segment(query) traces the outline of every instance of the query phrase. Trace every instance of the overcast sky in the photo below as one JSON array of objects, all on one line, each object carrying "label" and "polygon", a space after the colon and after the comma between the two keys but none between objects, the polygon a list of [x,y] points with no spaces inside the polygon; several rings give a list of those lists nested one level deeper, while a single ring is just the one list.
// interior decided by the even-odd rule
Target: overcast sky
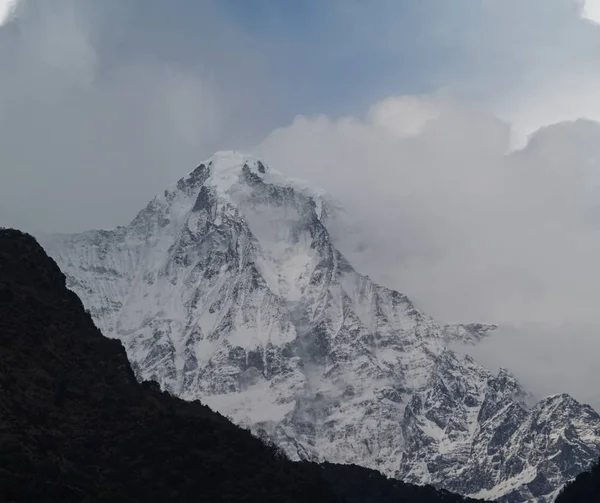
[{"label": "overcast sky", "polygon": [[411,295],[422,308],[444,321],[500,322],[504,330],[477,350],[479,359],[490,366],[505,365],[541,394],[567,390],[599,407],[597,357],[600,347],[600,127],[600,37],[600,3],[571,0],[305,0],[301,2],[278,0],[0,0],[0,224],[38,232],[72,231],[125,224],[156,193],[217,150],[236,149],[259,154],[279,170],[323,186],[344,203],[362,231],[346,236],[342,245],[355,264],[378,281]]}]

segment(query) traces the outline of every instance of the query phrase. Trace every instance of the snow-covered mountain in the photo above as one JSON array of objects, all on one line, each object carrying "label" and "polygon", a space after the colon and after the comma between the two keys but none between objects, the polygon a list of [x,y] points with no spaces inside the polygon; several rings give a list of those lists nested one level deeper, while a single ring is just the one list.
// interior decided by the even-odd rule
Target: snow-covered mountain
[{"label": "snow-covered mountain", "polygon": [[376,284],[353,268],[336,247],[331,237],[342,210],[329,196],[302,183],[289,180],[257,159],[232,152],[217,154],[155,197],[127,227],[40,239],[106,335],[122,339],[138,378],[157,380],[164,388],[185,399],[198,399],[277,444],[292,458],[356,463],[411,482],[430,483],[462,494],[511,501],[550,501],[563,483],[590,465],[600,454],[600,416],[566,395],[551,396],[532,406],[520,384],[504,370],[495,376],[468,356],[449,349],[454,341],[474,343],[492,333],[494,327],[476,324],[452,326],[440,324],[417,309],[405,295]]}]

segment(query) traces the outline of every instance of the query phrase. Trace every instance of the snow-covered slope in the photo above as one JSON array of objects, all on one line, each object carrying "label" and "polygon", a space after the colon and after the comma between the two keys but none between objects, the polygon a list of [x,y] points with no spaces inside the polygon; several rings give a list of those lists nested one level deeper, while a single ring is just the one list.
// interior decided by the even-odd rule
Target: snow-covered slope
[{"label": "snow-covered slope", "polygon": [[67,275],[70,287],[77,292],[106,336],[121,338],[140,379],[153,379],[181,398],[201,400],[237,422],[276,442],[291,458],[357,463],[412,482],[432,483],[463,494],[514,501],[549,501],[560,485],[586,467],[600,454],[600,416],[564,394],[548,398],[529,408],[523,390],[504,370],[495,376],[468,357],[448,349],[451,343],[462,341],[474,344],[494,328],[478,324],[445,326],[419,311],[406,296],[378,285],[354,269],[336,248],[330,236],[340,209],[326,194],[284,177],[257,159],[232,152],[219,153],[157,196],[126,228],[41,238],[47,250]]}]

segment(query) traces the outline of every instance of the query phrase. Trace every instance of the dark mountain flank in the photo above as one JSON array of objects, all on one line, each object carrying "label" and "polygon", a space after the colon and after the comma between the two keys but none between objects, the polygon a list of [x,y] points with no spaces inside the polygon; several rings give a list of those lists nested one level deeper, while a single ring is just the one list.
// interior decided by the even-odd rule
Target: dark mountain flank
[{"label": "dark mountain flank", "polygon": [[600,459],[591,469],[580,474],[572,481],[565,486],[557,498],[556,503],[600,503]]}]

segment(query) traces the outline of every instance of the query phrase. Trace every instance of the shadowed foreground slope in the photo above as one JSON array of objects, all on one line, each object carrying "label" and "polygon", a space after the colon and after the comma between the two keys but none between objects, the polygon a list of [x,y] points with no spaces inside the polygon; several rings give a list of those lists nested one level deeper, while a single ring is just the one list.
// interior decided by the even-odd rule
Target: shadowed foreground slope
[{"label": "shadowed foreground slope", "polygon": [[557,498],[556,503],[600,503],[600,460],[588,471],[584,472],[579,475],[571,482],[566,485]]},{"label": "shadowed foreground slope", "polygon": [[198,402],[184,402],[160,391],[155,385],[136,381],[120,342],[103,337],[86,312],[77,296],[66,288],[64,275],[32,237],[16,230],[0,230],[0,490],[5,502],[69,502],[258,501],[264,502],[379,501],[461,502],[463,498],[428,487],[420,488],[389,480],[375,472],[351,466],[320,465],[288,462],[274,450]]}]

